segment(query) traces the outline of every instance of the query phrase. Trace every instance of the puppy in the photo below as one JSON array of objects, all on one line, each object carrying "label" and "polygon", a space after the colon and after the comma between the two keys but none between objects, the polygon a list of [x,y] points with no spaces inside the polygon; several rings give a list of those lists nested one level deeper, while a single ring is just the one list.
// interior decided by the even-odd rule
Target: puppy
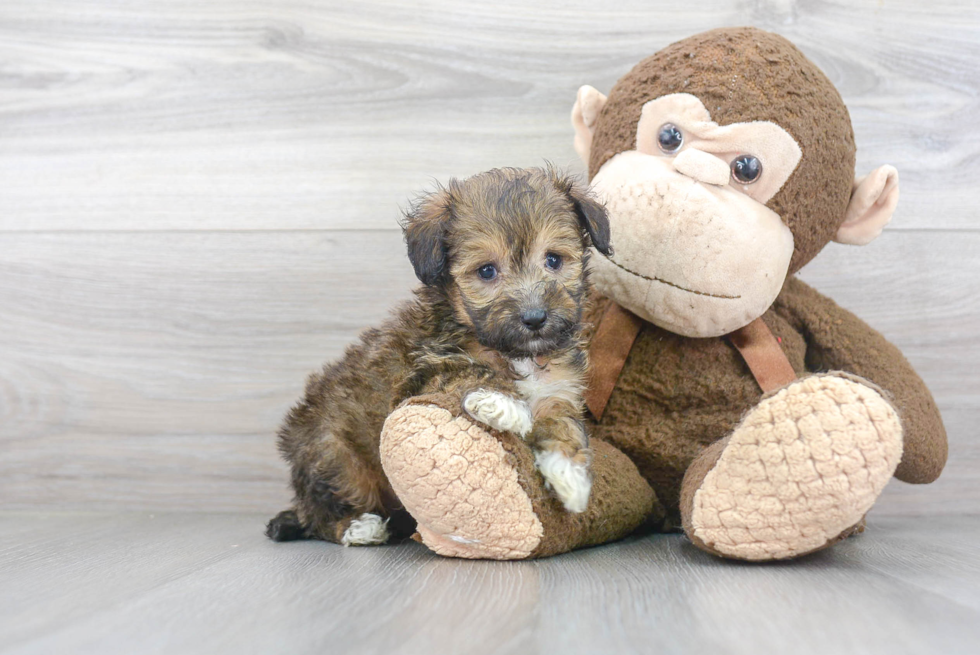
[{"label": "puppy", "polygon": [[406,215],[403,226],[409,257],[423,287],[380,328],[366,330],[340,361],[309,377],[304,399],[290,411],[279,433],[279,448],[291,467],[296,506],[270,521],[266,534],[276,541],[315,538],[351,545],[377,544],[413,533],[415,523],[401,507],[382,470],[379,452],[380,435],[386,416],[408,397],[437,393],[483,425],[522,436],[535,450],[538,469],[568,512],[584,512],[591,488],[589,443],[582,421],[587,354],[581,335],[581,318],[588,295],[587,261],[589,245],[609,255],[609,228],[604,209],[567,178],[552,169],[496,169],[447,186],[421,198]]}]

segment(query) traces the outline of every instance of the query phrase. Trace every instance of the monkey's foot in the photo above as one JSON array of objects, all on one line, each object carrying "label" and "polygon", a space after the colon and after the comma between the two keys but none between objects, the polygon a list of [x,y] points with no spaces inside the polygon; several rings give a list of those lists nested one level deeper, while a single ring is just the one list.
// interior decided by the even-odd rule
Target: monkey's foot
[{"label": "monkey's foot", "polygon": [[685,532],[696,545],[716,555],[745,560],[788,559],[823,548],[855,532],[898,466],[902,452],[902,428],[894,408],[864,380],[841,373],[813,375],[793,383],[761,401],[759,405],[748,413],[731,435],[705,450],[690,466],[682,483],[681,508]]},{"label": "monkey's foot", "polygon": [[546,556],[623,537],[661,510],[651,489],[626,456],[607,444],[594,442],[592,497],[583,513],[570,513],[547,487],[535,464],[535,454],[524,440],[511,433],[492,432],[465,416],[455,416],[449,409],[452,405],[435,397],[417,398],[393,411],[382,430],[380,450],[383,468],[398,498],[417,523],[417,532],[423,543],[438,554],[461,558],[518,559]]},{"label": "monkey's foot", "polygon": [[418,523],[417,530],[424,544],[440,555],[465,558],[520,559],[530,557],[541,541],[544,529],[534,510],[530,499],[518,480],[518,472],[500,442],[467,417],[454,417],[448,410],[432,405],[407,405],[389,415],[382,432],[381,453],[383,467],[396,494]]}]

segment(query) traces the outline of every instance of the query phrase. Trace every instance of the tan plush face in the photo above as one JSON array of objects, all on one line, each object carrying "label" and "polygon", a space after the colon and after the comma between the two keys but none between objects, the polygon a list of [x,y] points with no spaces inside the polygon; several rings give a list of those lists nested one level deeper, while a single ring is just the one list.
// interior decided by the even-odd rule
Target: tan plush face
[{"label": "tan plush face", "polygon": [[799,146],[787,132],[774,123],[758,121],[717,126],[699,98],[688,94],[669,94],[644,104],[637,128],[636,149],[617,154],[604,164],[592,180],[594,192],[606,204],[614,255],[593,258],[593,280],[598,290],[647,320],[679,334],[695,337],[720,336],[743,326],[764,313],[779,293],[794,251],[793,234],[777,214],[765,205],[791,175],[802,155]]}]

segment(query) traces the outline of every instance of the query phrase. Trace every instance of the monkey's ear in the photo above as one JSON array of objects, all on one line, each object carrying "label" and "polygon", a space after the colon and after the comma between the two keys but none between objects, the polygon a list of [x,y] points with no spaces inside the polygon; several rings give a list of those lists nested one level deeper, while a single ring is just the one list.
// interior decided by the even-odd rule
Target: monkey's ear
[{"label": "monkey's ear", "polygon": [[578,91],[576,100],[571,113],[571,118],[575,131],[574,148],[584,163],[588,168],[590,158],[591,146],[597,120],[600,112],[606,103],[607,97],[591,86],[585,84]]},{"label": "monkey's ear", "polygon": [[834,238],[835,242],[854,245],[865,245],[880,235],[883,228],[891,220],[899,198],[899,185],[898,172],[894,167],[887,165],[876,169],[866,176],[855,181],[850,201],[846,211],[845,218]]},{"label": "monkey's ear", "polygon": [[428,286],[434,286],[444,281],[447,260],[446,243],[448,224],[452,217],[453,207],[453,199],[449,190],[443,188],[416,201],[406,214],[403,229],[409,257],[417,276],[422,283]]}]

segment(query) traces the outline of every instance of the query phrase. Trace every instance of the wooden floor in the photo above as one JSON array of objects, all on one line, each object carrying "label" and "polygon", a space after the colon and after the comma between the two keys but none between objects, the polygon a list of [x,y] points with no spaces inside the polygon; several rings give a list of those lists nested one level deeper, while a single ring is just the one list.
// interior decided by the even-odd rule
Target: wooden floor
[{"label": "wooden floor", "polygon": [[693,548],[678,535],[654,535],[535,562],[472,562],[439,558],[415,542],[375,548],[346,548],[321,542],[274,544],[261,535],[264,516],[248,514],[54,514],[0,514],[0,652],[27,654],[232,653],[411,654],[415,655],[532,653],[553,654],[790,653],[794,655],[848,653],[975,655],[980,641],[980,521],[941,517],[916,521],[893,519],[871,520],[868,532],[830,550],[787,564],[751,565],[719,561]]}]

